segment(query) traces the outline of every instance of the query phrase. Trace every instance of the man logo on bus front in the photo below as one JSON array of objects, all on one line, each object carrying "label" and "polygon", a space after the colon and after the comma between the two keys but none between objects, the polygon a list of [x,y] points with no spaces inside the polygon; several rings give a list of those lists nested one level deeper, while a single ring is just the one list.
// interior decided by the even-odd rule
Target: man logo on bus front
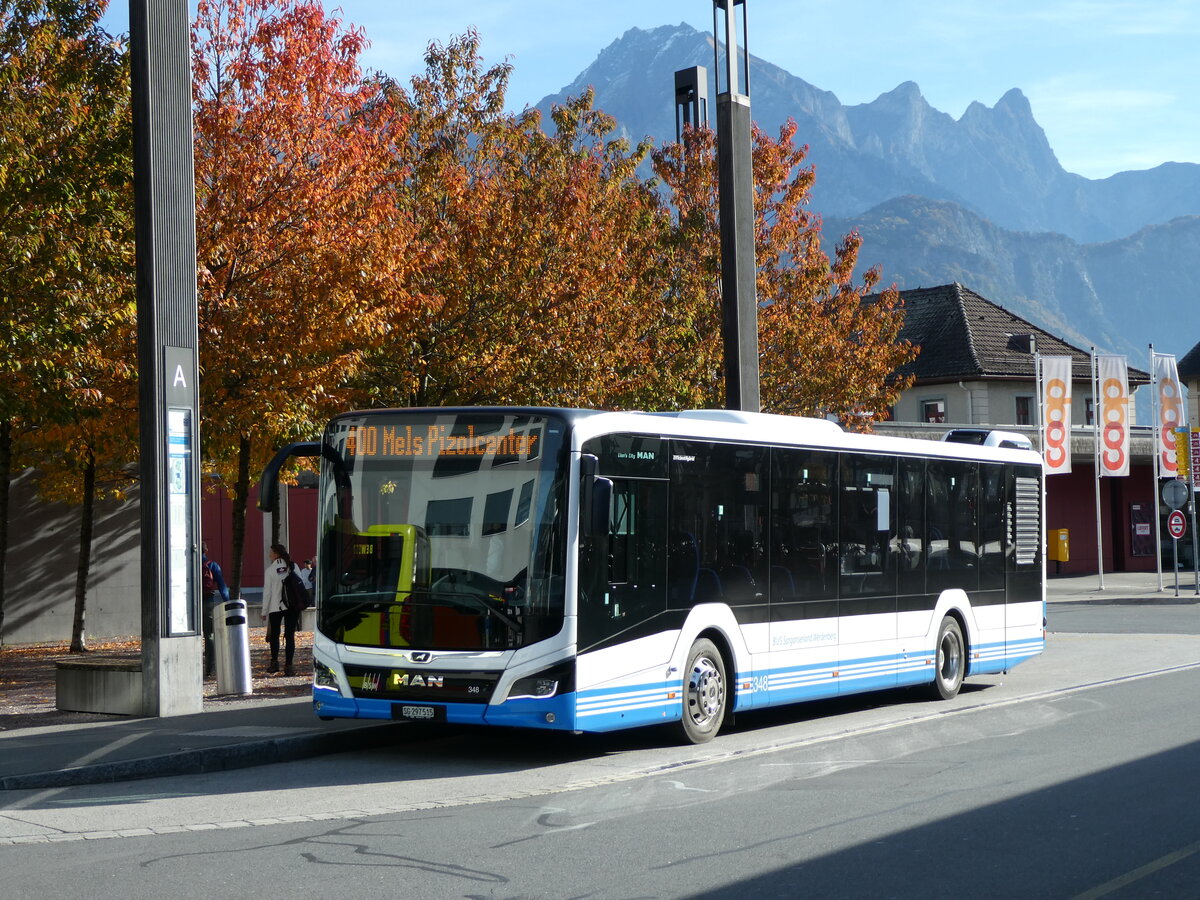
[{"label": "man logo on bus front", "polygon": [[432,654],[428,651],[415,651],[410,654],[410,661],[413,663],[428,663],[432,658]]}]

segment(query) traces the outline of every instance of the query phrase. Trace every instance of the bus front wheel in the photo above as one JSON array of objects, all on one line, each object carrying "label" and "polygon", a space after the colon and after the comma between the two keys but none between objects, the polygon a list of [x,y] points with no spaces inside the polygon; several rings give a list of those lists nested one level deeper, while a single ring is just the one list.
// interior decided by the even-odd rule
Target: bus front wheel
[{"label": "bus front wheel", "polygon": [[695,642],[690,651],[683,682],[682,717],[682,726],[685,738],[692,743],[703,743],[711,740],[719,732],[725,716],[728,699],[725,665],[720,653],[711,641],[702,639]]},{"label": "bus front wheel", "polygon": [[966,663],[966,654],[965,645],[961,629],[957,620],[950,616],[946,616],[940,625],[936,648],[936,665],[933,689],[934,697],[944,700],[952,699],[958,694],[964,680]]}]

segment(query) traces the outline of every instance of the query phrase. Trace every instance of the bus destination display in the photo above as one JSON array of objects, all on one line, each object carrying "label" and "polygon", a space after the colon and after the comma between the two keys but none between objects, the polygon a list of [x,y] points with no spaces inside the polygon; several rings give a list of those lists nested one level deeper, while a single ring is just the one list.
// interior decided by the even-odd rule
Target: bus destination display
[{"label": "bus destination display", "polygon": [[432,458],[445,455],[476,456],[498,455],[503,456],[530,457],[535,455],[534,451],[540,434],[536,432],[529,434],[511,429],[506,432],[476,435],[474,425],[468,425],[464,435],[445,425],[431,424],[426,427],[383,425],[363,425],[350,427],[346,439],[346,456],[353,457],[397,458]]}]

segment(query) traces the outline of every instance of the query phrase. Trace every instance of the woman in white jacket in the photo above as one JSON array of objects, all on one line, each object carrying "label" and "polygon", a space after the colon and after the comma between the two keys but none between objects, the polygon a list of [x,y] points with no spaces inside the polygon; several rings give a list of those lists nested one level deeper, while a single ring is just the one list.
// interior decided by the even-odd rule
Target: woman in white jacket
[{"label": "woman in white jacket", "polygon": [[283,631],[285,656],[284,676],[295,675],[293,665],[295,649],[295,636],[300,616],[299,610],[286,608],[284,601],[284,582],[291,571],[299,575],[299,570],[282,544],[272,544],[268,555],[269,559],[265,575],[262,612],[267,621],[267,642],[271,651],[271,659],[268,674],[277,674],[279,670],[279,654],[280,632]]}]

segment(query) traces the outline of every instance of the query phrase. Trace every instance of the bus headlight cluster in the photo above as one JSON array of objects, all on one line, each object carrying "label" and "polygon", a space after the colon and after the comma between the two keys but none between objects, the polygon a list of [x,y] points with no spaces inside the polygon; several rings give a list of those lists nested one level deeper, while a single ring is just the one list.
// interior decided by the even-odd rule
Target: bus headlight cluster
[{"label": "bus headlight cluster", "polygon": [[339,690],[339,686],[335,673],[327,666],[319,661],[314,660],[314,686],[328,689]]},{"label": "bus headlight cluster", "polygon": [[517,680],[509,691],[508,699],[543,699],[574,691],[574,668],[573,661],[567,661]]}]

